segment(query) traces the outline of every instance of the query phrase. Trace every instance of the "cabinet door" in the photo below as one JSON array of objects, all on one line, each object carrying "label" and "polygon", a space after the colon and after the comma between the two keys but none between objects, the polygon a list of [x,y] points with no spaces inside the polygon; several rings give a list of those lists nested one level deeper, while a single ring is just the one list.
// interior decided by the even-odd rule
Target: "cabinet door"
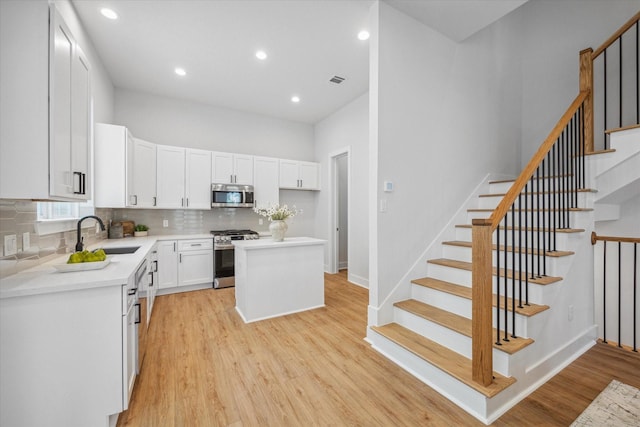
[{"label": "cabinet door", "polygon": [[51,32],[52,42],[52,54],[50,78],[50,188],[51,196],[69,197],[73,194],[74,188],[73,178],[71,174],[72,167],[71,150],[71,73],[73,58],[73,50],[75,42],[70,32],[59,13],[56,11],[52,14],[53,20]]},{"label": "cabinet door", "polygon": [[159,145],[157,148],[157,206],[163,208],[181,208],[185,207],[185,198],[184,194],[185,184],[185,149],[180,147],[165,146]]},{"label": "cabinet door", "polygon": [[178,286],[178,262],[177,241],[173,240],[171,241],[162,241],[158,242],[158,261],[157,265],[158,275],[158,289],[164,289]]},{"label": "cabinet door", "polygon": [[298,162],[289,160],[280,159],[279,164],[279,187],[282,188],[294,188],[294,189],[299,187],[299,169]]},{"label": "cabinet door", "polygon": [[233,154],[229,153],[216,152],[212,152],[212,174],[211,179],[212,183],[223,184],[228,184],[233,183],[234,168],[233,161]]},{"label": "cabinet door", "polygon": [[213,282],[213,250],[200,250],[198,251],[192,251],[180,252],[179,257],[178,270],[179,286],[186,286]]},{"label": "cabinet door", "polygon": [[311,162],[299,162],[299,170],[300,188],[307,189],[319,189],[319,164]]},{"label": "cabinet door", "polygon": [[129,168],[129,175],[128,179],[130,191],[128,201],[133,206],[143,208],[156,207],[156,178],[157,174],[156,165],[156,155],[157,148],[156,144],[134,138],[132,138],[132,148],[130,151],[130,158],[127,159]]},{"label": "cabinet door", "polygon": [[90,93],[90,69],[89,64],[81,49],[76,44],[72,63],[71,78],[71,135],[72,179],[75,187],[73,197],[82,200],[91,200],[91,193],[89,148],[91,124]]},{"label": "cabinet door", "polygon": [[254,157],[254,196],[255,206],[260,207],[267,207],[271,205],[279,204],[279,161],[277,158],[259,157]]},{"label": "cabinet door", "polygon": [[128,130],[124,127],[108,124],[96,123],[94,134],[95,141],[94,148],[94,172],[95,194],[94,203],[95,207],[116,208],[123,208],[128,206],[127,199],[128,172],[126,168],[128,153],[127,151],[132,149],[127,141]]},{"label": "cabinet door", "polygon": [[203,150],[186,149],[186,187],[185,191],[186,199],[186,207],[192,209],[211,209],[211,183],[210,179],[211,175],[211,152]]},{"label": "cabinet door", "polygon": [[245,155],[235,154],[233,164],[234,162],[234,183],[245,185],[254,185],[253,166],[254,168],[253,160],[253,156]]}]

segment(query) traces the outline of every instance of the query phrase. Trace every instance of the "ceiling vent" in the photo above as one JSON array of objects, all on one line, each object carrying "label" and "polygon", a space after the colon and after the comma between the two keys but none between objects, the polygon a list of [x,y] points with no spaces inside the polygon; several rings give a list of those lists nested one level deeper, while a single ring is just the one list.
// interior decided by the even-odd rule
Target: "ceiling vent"
[{"label": "ceiling vent", "polygon": [[345,78],[337,76],[333,76],[329,81],[333,83],[338,84],[342,83],[345,79]]}]

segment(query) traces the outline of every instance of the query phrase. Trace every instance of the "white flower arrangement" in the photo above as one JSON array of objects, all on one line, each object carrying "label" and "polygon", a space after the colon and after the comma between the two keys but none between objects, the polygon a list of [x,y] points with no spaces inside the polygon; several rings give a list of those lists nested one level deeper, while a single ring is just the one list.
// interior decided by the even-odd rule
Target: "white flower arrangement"
[{"label": "white flower arrangement", "polygon": [[287,218],[291,218],[297,215],[302,213],[302,210],[298,210],[295,205],[290,209],[286,204],[282,206],[277,204],[275,205],[271,205],[267,208],[261,207],[254,207],[253,209],[255,213],[266,218],[270,221],[279,220],[286,220]]}]

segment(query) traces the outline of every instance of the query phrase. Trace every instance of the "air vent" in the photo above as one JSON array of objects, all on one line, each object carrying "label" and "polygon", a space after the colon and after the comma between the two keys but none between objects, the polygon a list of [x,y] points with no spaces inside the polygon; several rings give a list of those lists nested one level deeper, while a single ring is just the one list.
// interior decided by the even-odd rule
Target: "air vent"
[{"label": "air vent", "polygon": [[329,81],[333,83],[338,84],[342,83],[345,79],[345,78],[338,76],[333,76]]}]

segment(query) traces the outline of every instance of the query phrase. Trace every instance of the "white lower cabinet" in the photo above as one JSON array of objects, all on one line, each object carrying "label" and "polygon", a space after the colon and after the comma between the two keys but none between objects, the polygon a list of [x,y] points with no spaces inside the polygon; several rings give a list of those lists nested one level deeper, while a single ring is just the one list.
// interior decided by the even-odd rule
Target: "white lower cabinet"
[{"label": "white lower cabinet", "polygon": [[163,290],[173,288],[204,284],[209,284],[213,282],[213,238],[203,239],[173,240],[158,242],[158,287]]},{"label": "white lower cabinet", "polygon": [[173,288],[178,286],[178,261],[177,240],[158,241],[158,260],[157,264],[158,276],[158,288],[161,289]]}]

